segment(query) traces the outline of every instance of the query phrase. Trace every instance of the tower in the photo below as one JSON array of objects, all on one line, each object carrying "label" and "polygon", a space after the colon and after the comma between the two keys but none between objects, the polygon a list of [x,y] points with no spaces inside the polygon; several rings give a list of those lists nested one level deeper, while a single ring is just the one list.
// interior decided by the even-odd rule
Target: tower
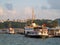
[{"label": "tower", "polygon": [[35,19],[34,10],[32,7],[32,23],[33,23]]}]

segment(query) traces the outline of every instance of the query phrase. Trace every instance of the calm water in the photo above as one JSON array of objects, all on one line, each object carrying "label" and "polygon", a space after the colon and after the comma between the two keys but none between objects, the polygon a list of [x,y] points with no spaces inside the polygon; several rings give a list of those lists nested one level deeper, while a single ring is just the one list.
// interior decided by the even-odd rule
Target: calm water
[{"label": "calm water", "polygon": [[45,39],[35,38],[28,38],[23,36],[25,35],[15,34],[0,34],[0,45],[60,45],[60,38],[49,38]]}]

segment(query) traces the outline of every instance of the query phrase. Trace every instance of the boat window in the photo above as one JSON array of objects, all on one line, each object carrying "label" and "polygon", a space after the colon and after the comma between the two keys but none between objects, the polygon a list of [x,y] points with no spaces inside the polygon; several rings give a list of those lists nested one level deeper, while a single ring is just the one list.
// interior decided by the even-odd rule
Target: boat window
[{"label": "boat window", "polygon": [[36,27],[33,29],[42,29],[42,27]]},{"label": "boat window", "polygon": [[33,33],[37,34],[37,32],[29,32],[31,34],[35,34]]},{"label": "boat window", "polygon": [[27,28],[24,30],[33,30],[33,28]]}]

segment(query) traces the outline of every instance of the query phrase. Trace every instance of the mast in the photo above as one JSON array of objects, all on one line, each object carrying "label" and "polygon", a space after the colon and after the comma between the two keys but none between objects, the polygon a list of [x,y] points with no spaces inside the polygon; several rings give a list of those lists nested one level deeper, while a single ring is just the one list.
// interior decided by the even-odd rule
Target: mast
[{"label": "mast", "polygon": [[35,18],[34,13],[34,9],[32,7],[32,23],[33,23]]}]

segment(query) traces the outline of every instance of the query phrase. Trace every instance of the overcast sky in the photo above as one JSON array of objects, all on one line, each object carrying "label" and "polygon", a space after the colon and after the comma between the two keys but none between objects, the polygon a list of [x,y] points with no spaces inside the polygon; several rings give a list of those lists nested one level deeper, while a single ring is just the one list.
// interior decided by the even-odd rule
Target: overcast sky
[{"label": "overcast sky", "polygon": [[32,15],[32,7],[34,10],[35,18],[38,19],[53,19],[60,18],[60,0],[0,0],[0,20],[3,19],[3,20],[10,19],[10,20],[17,19],[29,19],[33,17],[31,17]]}]

